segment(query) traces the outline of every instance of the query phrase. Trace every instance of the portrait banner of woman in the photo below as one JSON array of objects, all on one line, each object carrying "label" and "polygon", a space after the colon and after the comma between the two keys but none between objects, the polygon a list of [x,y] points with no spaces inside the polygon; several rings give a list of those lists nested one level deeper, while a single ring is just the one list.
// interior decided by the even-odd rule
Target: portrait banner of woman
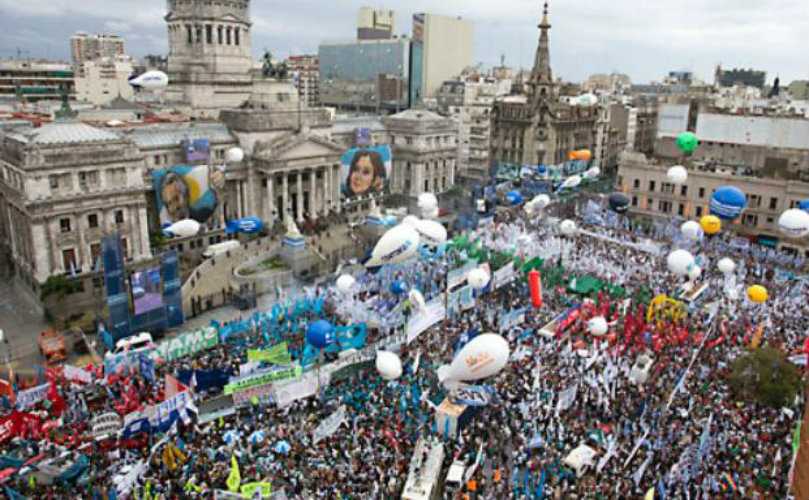
[{"label": "portrait banner of woman", "polygon": [[206,223],[216,211],[219,199],[218,192],[225,188],[225,166],[196,166],[180,165],[164,169],[156,169],[151,171],[152,180],[155,190],[156,204],[162,226],[186,219],[192,219],[202,224]]},{"label": "portrait banner of woman", "polygon": [[388,189],[391,175],[392,163],[392,156],[390,147],[385,145],[349,149],[341,156],[342,170],[342,189],[347,198],[371,194],[383,193]]}]

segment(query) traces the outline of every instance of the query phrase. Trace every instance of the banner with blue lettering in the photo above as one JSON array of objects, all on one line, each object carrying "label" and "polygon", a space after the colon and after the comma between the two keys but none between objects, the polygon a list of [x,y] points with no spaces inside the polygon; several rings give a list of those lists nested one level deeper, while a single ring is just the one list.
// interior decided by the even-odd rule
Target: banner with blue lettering
[{"label": "banner with blue lettering", "polygon": [[233,369],[228,370],[214,369],[212,370],[179,370],[177,373],[177,379],[186,386],[191,386],[192,379],[196,378],[196,385],[194,389],[196,393],[207,391],[213,388],[223,388],[235,374]]},{"label": "banner with blue lettering", "polygon": [[469,386],[460,386],[453,397],[455,403],[459,405],[472,406],[485,406],[489,404],[497,404],[499,399],[494,388],[489,385],[482,386],[474,385]]}]

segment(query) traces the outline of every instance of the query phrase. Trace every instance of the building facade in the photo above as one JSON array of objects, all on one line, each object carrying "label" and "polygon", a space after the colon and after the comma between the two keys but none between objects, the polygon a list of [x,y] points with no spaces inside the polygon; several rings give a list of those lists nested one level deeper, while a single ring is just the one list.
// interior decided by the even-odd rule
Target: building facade
[{"label": "building facade", "polygon": [[598,111],[596,106],[573,105],[559,102],[557,85],[553,81],[550,64],[549,37],[550,24],[548,20],[546,2],[540,26],[540,35],[533,69],[526,83],[516,89],[511,95],[496,99],[492,110],[493,124],[491,151],[491,163],[532,165],[545,164],[557,164],[565,161],[570,151],[583,148],[594,149],[596,138]]},{"label": "building facade", "polygon": [[755,243],[798,251],[809,257],[809,242],[805,239],[787,239],[778,229],[778,217],[786,210],[797,207],[799,202],[809,198],[809,184],[795,181],[734,175],[725,171],[700,168],[690,168],[687,183],[678,187],[667,181],[668,166],[652,163],[639,153],[626,153],[621,156],[618,174],[618,185],[631,199],[631,213],[660,218],[681,217],[685,219],[697,219],[709,213],[709,205],[713,192],[722,186],[731,185],[738,187],[747,195],[747,207],[740,217],[733,221],[723,223],[723,229],[727,228]]},{"label": "building facade", "polygon": [[71,37],[71,52],[72,62],[74,66],[79,66],[87,62],[103,58],[114,58],[126,55],[126,48],[124,39],[116,35],[104,34],[91,34],[84,32],[78,32]]},{"label": "building facade", "polygon": [[76,88],[74,71],[69,64],[54,62],[4,59],[0,61],[0,97],[19,98],[31,103],[46,100],[61,100],[63,90],[67,93],[70,100],[76,100]]},{"label": "building facade", "polygon": [[290,56],[287,60],[287,64],[290,72],[293,76],[293,81],[298,91],[299,98],[307,107],[318,107],[321,105],[320,101],[319,78],[319,61],[317,55],[301,55],[297,56]]},{"label": "building facade", "polygon": [[472,21],[454,17],[425,13],[413,15],[411,67],[412,83],[410,90],[410,102],[412,107],[420,104],[424,98],[435,98],[443,83],[458,76],[474,63],[474,25]]},{"label": "building facade", "polygon": [[594,152],[594,163],[605,170],[617,169],[620,153],[626,148],[629,117],[629,108],[621,103],[610,103],[600,109],[597,125],[596,145]]},{"label": "building facade", "polygon": [[715,72],[715,81],[714,83],[716,87],[731,87],[739,85],[763,89],[766,82],[766,72],[752,69],[747,69],[735,68],[728,70],[724,70],[718,65]]},{"label": "building facade", "polygon": [[457,126],[453,120],[428,111],[420,110],[409,110],[381,119],[388,133],[393,154],[393,170],[391,184],[391,192],[411,196],[417,196],[424,192],[441,193],[450,189],[455,184],[457,148]]},{"label": "building facade", "polygon": [[134,91],[128,80],[133,73],[133,66],[131,60],[127,57],[118,57],[116,58],[103,58],[87,61],[78,66],[75,80],[77,99],[98,106],[105,105],[118,98],[130,99],[134,96]]},{"label": "building facade", "polygon": [[189,103],[198,117],[217,117],[221,109],[239,106],[249,99],[252,88],[251,64],[251,26],[248,0],[232,0],[225,2],[212,2],[208,0],[168,0],[168,12],[165,18],[167,24],[169,45],[168,67],[169,85],[166,97],[170,100]]},{"label": "building facade", "polygon": [[357,40],[392,39],[396,32],[396,15],[394,11],[390,10],[379,10],[368,7],[362,7],[358,10],[357,27]]}]

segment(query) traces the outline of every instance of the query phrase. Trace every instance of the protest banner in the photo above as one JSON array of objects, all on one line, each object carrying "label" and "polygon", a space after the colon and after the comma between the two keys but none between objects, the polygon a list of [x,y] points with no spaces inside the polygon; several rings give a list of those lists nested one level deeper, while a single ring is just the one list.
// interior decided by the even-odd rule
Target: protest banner
[{"label": "protest banner", "polygon": [[346,415],[346,410],[344,406],[341,407],[320,423],[313,433],[313,443],[316,444],[320,441],[329,437],[335,433],[341,424],[345,421]]},{"label": "protest banner", "polygon": [[108,412],[92,419],[90,424],[92,436],[97,439],[109,436],[115,436],[122,428],[122,421],[120,416],[114,412]]},{"label": "protest banner", "polygon": [[458,405],[473,406],[484,406],[497,403],[498,400],[495,389],[491,386],[488,385],[484,386],[463,386],[459,387],[453,396],[453,402]]},{"label": "protest banner", "polygon": [[518,326],[525,322],[525,315],[526,309],[522,308],[517,310],[511,311],[500,316],[500,323],[499,328],[501,333],[508,332],[510,329]]},{"label": "protest banner", "polygon": [[434,325],[444,320],[446,315],[446,311],[440,299],[431,301],[427,305],[427,311],[418,314],[408,322],[406,341],[408,344],[414,340],[425,331]]},{"label": "protest banner", "polygon": [[512,281],[517,277],[513,262],[510,262],[494,272],[492,278],[492,289],[495,290],[506,285]]},{"label": "protest banner", "polygon": [[302,369],[300,365],[294,365],[270,372],[248,377],[228,384],[224,388],[224,393],[228,395],[253,388],[271,384],[278,381],[295,379],[300,377],[302,373]]},{"label": "protest banner", "polygon": [[62,373],[64,379],[73,382],[80,382],[78,383],[88,384],[92,382],[92,374],[80,368],[67,364],[63,366]]},{"label": "protest banner", "polygon": [[317,373],[311,372],[306,374],[299,380],[288,383],[278,384],[274,384],[274,389],[275,401],[278,407],[282,408],[298,400],[313,396],[316,394],[319,387],[325,387],[329,385],[329,371],[322,375],[319,382]]},{"label": "protest banner", "polygon": [[281,342],[267,350],[249,349],[248,352],[248,361],[253,362],[266,362],[280,365],[292,363],[292,359],[287,346],[287,342]]},{"label": "protest banner", "polygon": [[16,406],[18,410],[24,410],[34,406],[40,402],[46,397],[50,384],[46,383],[36,387],[18,392],[16,400]]},{"label": "protest banner", "polygon": [[267,482],[254,482],[242,485],[240,490],[242,498],[252,500],[258,498],[269,500],[271,497],[271,483]]},{"label": "protest banner", "polygon": [[166,362],[175,360],[216,346],[219,342],[219,336],[216,330],[210,327],[205,327],[190,332],[186,332],[162,342],[156,346],[151,355],[153,359],[161,358]]},{"label": "protest banner", "polygon": [[236,410],[234,403],[233,397],[228,395],[223,395],[200,402],[198,406],[198,424],[204,424],[218,419],[221,417],[226,417],[235,414]]}]

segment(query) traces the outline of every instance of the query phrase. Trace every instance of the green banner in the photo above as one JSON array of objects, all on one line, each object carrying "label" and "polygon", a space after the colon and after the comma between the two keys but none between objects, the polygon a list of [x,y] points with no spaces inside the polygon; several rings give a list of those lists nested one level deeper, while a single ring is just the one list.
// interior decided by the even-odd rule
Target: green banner
[{"label": "green banner", "polygon": [[285,380],[300,378],[302,374],[302,369],[300,365],[250,377],[225,385],[224,390],[225,395],[229,395],[234,393],[239,392]]},{"label": "green banner", "polygon": [[219,342],[218,334],[215,328],[206,327],[190,332],[186,332],[162,342],[156,346],[151,355],[152,359],[162,358],[166,362],[178,359],[216,346]]},{"label": "green banner", "polygon": [[256,491],[261,491],[261,498],[265,499],[269,499],[271,496],[271,482],[253,482],[241,486],[241,493],[243,498],[248,499],[252,499],[254,496]]},{"label": "green banner", "polygon": [[289,364],[293,361],[288,350],[287,342],[282,342],[266,350],[248,349],[248,361],[262,361],[280,365]]}]

